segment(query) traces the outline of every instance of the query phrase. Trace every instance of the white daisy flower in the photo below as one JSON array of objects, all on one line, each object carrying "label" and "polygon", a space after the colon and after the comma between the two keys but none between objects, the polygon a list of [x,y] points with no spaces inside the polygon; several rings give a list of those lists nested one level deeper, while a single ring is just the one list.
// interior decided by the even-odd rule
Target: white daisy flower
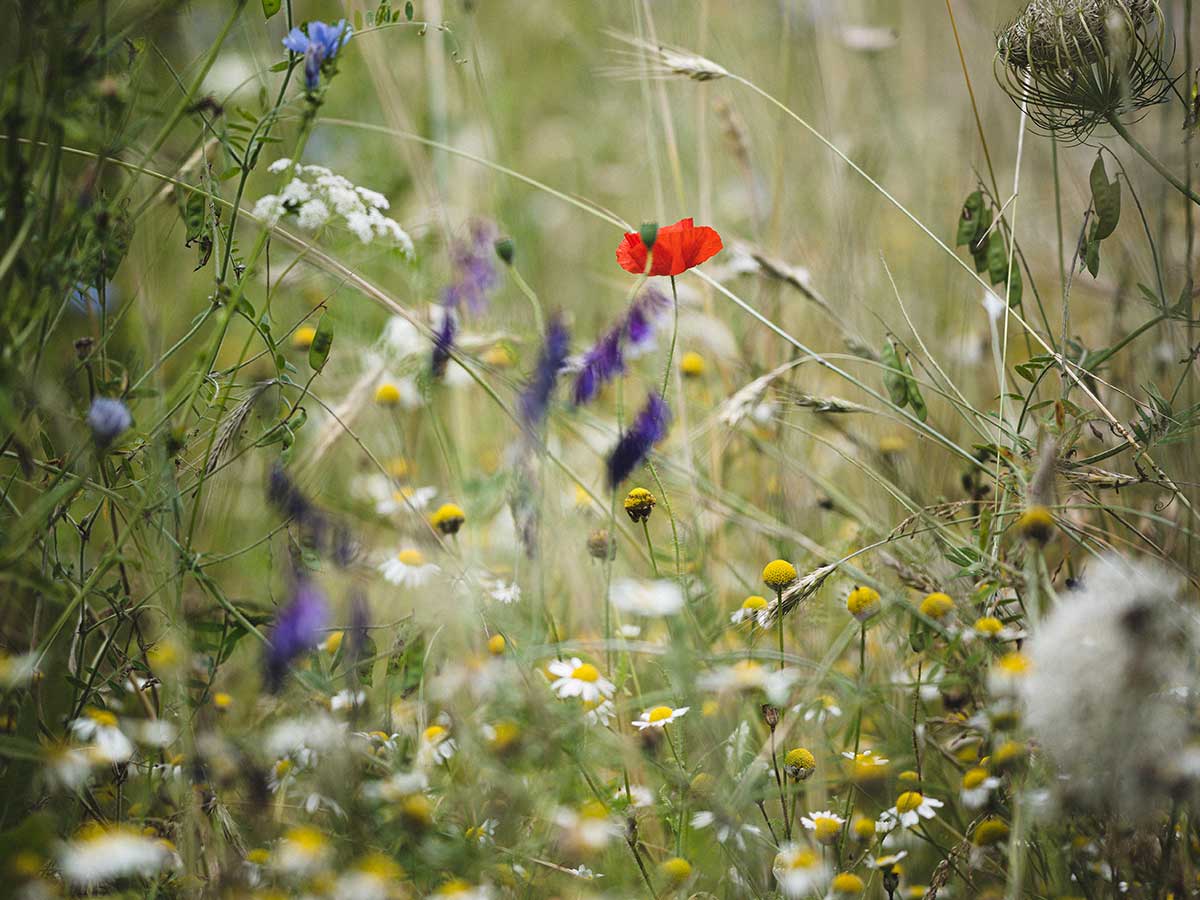
[{"label": "white daisy flower", "polygon": [[644,808],[652,806],[654,802],[654,793],[648,788],[639,784],[630,784],[628,794],[623,786],[614,795],[617,800],[622,800],[629,796],[630,799],[628,805],[633,808]]},{"label": "white daisy flower", "polygon": [[611,697],[616,689],[613,683],[604,678],[595,666],[576,657],[569,660],[554,660],[547,665],[547,671],[557,679],[550,686],[559,698],[579,697],[586,703],[596,703],[602,699]]},{"label": "white daisy flower", "polygon": [[362,690],[355,691],[348,689],[344,689],[331,696],[330,701],[330,709],[333,711],[356,708],[363,706],[366,701],[366,692]]},{"label": "white daisy flower", "polygon": [[[842,710],[833,697],[828,695],[822,695],[814,703],[810,704],[803,714],[804,721],[809,722],[824,723],[827,719],[841,717]],[[803,705],[799,705],[793,708],[793,712],[799,712]]]},{"label": "white daisy flower", "polygon": [[927,797],[916,791],[905,791],[898,796],[896,805],[882,813],[877,823],[877,831],[888,832],[899,826],[909,828],[916,826],[922,818],[931,819],[935,817],[937,809],[944,806],[942,801]]},{"label": "white daisy flower", "polygon": [[732,840],[738,850],[745,850],[747,846],[747,837],[758,837],[762,830],[755,826],[736,822],[720,817],[713,811],[698,811],[691,817],[691,827],[698,829],[704,829],[715,825],[715,835],[719,843],[724,844]]},{"label": "white daisy flower", "polygon": [[668,706],[659,706],[643,711],[640,717],[631,723],[640,730],[648,728],[662,728],[680,718],[689,711],[690,707],[672,708]]},{"label": "white daisy flower", "polygon": [[425,584],[441,570],[436,564],[426,562],[422,552],[414,548],[405,548],[379,565],[379,571],[388,582],[403,587],[417,588]]},{"label": "white daisy flower", "polygon": [[426,765],[443,763],[449,760],[456,752],[457,746],[455,740],[451,737],[447,726],[440,724],[432,724],[422,732],[418,754],[418,760]]},{"label": "white daisy flower", "polygon": [[132,757],[134,745],[119,728],[117,717],[109,711],[89,707],[82,716],[72,721],[69,726],[71,732],[76,739],[90,743],[89,750],[95,762],[106,763],[119,763],[127,761]]},{"label": "white daisy flower", "polygon": [[764,615],[770,603],[763,597],[758,595],[747,596],[739,608],[730,615],[730,622],[736,625],[746,622],[754,622],[762,626],[765,620]]},{"label": "white daisy flower", "polygon": [[521,594],[520,587],[515,583],[506,583],[502,581],[498,581],[487,591],[493,600],[505,604],[511,604],[520,600]]},{"label": "white daisy flower", "polygon": [[0,687],[11,688],[24,685],[32,679],[35,673],[37,654],[32,652],[16,656],[11,656],[0,650]]},{"label": "white daisy flower", "polygon": [[413,322],[402,316],[394,316],[389,319],[384,328],[381,338],[382,343],[398,358],[404,358],[425,352],[428,347],[428,341]]},{"label": "white daisy flower", "polygon": [[817,853],[809,849],[790,844],[784,846],[774,859],[772,869],[781,890],[789,898],[803,897],[825,887],[829,874],[828,869]]},{"label": "white daisy flower", "polygon": [[428,508],[438,493],[438,489],[434,486],[415,487],[411,486],[405,486],[393,489],[389,489],[385,495],[376,499],[375,506],[376,513],[381,516],[389,517],[409,512],[421,512]]},{"label": "white daisy flower", "polygon": [[163,840],[147,836],[126,827],[106,828],[97,826],[87,830],[64,846],[59,859],[59,869],[66,881],[76,887],[92,888],[119,878],[134,876],[150,877],[167,867],[174,857],[170,845]]},{"label": "white daisy flower", "polygon": [[964,773],[961,784],[960,798],[966,808],[974,810],[984,807],[987,803],[992,791],[999,787],[1001,783],[1000,779],[989,775],[986,769],[975,767]]},{"label": "white daisy flower", "polygon": [[683,594],[677,582],[664,580],[646,581],[624,578],[613,581],[610,597],[613,604],[619,610],[643,616],[671,616],[682,610],[684,602]]},{"label": "white daisy flower", "polygon": [[607,727],[615,717],[616,713],[615,706],[611,700],[605,699],[597,703],[584,703],[585,710],[585,721],[590,725],[598,725],[602,727]]},{"label": "white daisy flower", "polygon": [[621,834],[624,827],[612,818],[598,801],[593,801],[579,811],[561,807],[553,814],[553,821],[563,831],[562,840],[570,848],[576,851],[593,851],[601,849],[608,844],[611,839]]},{"label": "white daisy flower", "polygon": [[836,841],[845,822],[844,818],[829,810],[824,810],[801,817],[800,821],[803,826],[814,833],[814,839],[819,843],[828,845]]}]

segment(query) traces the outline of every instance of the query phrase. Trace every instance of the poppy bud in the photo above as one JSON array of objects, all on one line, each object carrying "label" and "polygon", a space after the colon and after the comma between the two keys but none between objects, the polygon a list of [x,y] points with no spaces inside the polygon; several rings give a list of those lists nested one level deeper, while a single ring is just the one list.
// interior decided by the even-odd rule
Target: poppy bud
[{"label": "poppy bud", "polygon": [[639,235],[647,251],[651,250],[656,242],[658,231],[658,223],[648,222],[642,224],[639,230]]},{"label": "poppy bud", "polygon": [[511,238],[505,237],[497,240],[494,245],[497,256],[507,265],[511,266],[514,258],[514,245]]}]

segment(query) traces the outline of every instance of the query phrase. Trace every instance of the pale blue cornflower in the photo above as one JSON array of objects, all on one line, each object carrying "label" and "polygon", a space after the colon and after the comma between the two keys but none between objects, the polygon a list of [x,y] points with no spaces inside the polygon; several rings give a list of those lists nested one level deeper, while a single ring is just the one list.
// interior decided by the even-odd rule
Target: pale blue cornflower
[{"label": "pale blue cornflower", "polygon": [[352,31],[345,19],[333,25],[318,21],[312,21],[307,24],[307,34],[300,27],[294,27],[282,41],[286,49],[305,57],[306,89],[311,92],[317,89],[322,68],[326,61],[332,60],[351,37]]}]

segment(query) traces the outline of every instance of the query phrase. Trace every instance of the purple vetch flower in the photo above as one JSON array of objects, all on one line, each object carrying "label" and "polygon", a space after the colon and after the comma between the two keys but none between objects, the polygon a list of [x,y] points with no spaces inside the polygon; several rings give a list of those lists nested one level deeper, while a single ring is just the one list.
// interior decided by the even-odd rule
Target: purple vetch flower
[{"label": "purple vetch flower", "polygon": [[495,228],[489,222],[475,221],[470,226],[469,240],[456,242],[451,250],[455,271],[455,278],[442,292],[442,306],[456,311],[465,306],[472,314],[479,314],[486,308],[489,294],[499,284],[499,275],[495,263]]},{"label": "purple vetch flower", "polygon": [[644,345],[653,337],[655,320],[670,303],[670,299],[654,288],[648,288],[638,295],[622,318],[616,323],[585,353],[573,390],[573,400],[576,405],[582,405],[593,399],[605,384],[625,371],[625,345],[636,348]]},{"label": "purple vetch flower", "polygon": [[101,397],[96,397],[91,404],[86,421],[92,431],[95,442],[100,448],[106,448],[132,425],[132,417],[124,403],[117,399]]},{"label": "purple vetch flower", "polygon": [[435,330],[434,339],[434,347],[432,352],[431,365],[433,375],[439,379],[443,376],[451,357],[450,352],[453,347],[456,330],[456,321],[454,312],[448,308],[442,308],[442,320]]},{"label": "purple vetch flower", "polygon": [[288,518],[303,523],[316,516],[316,509],[286,473],[282,465],[276,463],[271,470],[268,481],[268,499],[276,508]]},{"label": "purple vetch flower", "polygon": [[270,634],[265,661],[267,682],[270,689],[275,692],[280,688],[289,666],[296,657],[316,646],[328,620],[328,608],[326,599],[318,587],[303,577],[297,583],[295,591],[290,602],[279,610],[275,624]]},{"label": "purple vetch flower", "polygon": [[344,18],[334,25],[318,21],[312,21],[307,24],[307,34],[299,27],[293,28],[282,41],[286,49],[305,57],[305,70],[306,86],[308,91],[314,91],[318,88],[321,69],[325,62],[334,58],[350,38],[352,31]]},{"label": "purple vetch flower", "polygon": [[519,404],[522,423],[529,432],[534,432],[544,420],[559,374],[566,364],[569,349],[570,335],[560,316],[555,314],[548,324],[543,346],[533,375],[521,395]]},{"label": "purple vetch flower", "polygon": [[661,395],[652,391],[648,396],[646,403],[628,430],[623,433],[607,459],[608,478],[610,487],[616,487],[628,477],[648,456],[653,447],[666,436],[670,422],[670,409]]}]

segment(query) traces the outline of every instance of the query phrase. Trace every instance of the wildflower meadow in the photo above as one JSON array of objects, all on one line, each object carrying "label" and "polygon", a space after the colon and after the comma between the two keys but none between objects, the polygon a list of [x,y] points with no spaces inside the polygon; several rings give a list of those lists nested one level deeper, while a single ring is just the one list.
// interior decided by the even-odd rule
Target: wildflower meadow
[{"label": "wildflower meadow", "polygon": [[1200,319],[1196,279],[1200,185],[1200,9],[1182,0],[7,0],[0,44],[0,897],[224,898],[242,900],[813,898],[1107,900],[1200,897]]}]

